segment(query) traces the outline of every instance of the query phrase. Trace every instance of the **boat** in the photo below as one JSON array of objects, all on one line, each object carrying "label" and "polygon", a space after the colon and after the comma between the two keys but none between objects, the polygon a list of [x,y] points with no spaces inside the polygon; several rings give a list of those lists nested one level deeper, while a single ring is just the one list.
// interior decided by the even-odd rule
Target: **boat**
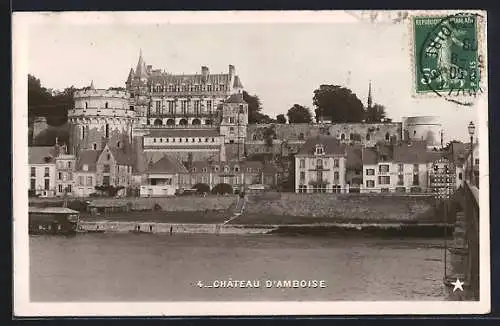
[{"label": "boat", "polygon": [[60,234],[64,235],[73,234],[77,232],[79,220],[79,212],[65,207],[46,207],[42,208],[38,207],[29,207],[29,234]]}]

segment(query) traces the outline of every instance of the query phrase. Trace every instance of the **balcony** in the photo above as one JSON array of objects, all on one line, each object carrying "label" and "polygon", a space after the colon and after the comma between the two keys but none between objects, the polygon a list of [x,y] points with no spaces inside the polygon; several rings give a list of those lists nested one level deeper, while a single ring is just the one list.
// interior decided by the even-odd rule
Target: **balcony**
[{"label": "balcony", "polygon": [[212,117],[212,118],[217,116],[217,112],[202,112],[186,111],[186,113],[178,112],[165,112],[165,111],[161,113],[153,112],[152,111],[149,115],[150,118],[170,118],[168,117],[175,118],[197,117]]},{"label": "balcony", "polygon": [[202,124],[197,125],[189,124],[182,125],[180,124],[170,125],[166,124],[162,125],[157,125],[149,124],[151,125],[144,124],[146,125],[141,125],[134,128],[141,129],[218,129],[218,126],[211,124],[212,125]]},{"label": "balcony", "polygon": [[203,99],[207,100],[211,99],[215,99],[219,97],[225,97],[230,95],[230,90],[217,91],[211,90],[212,91],[205,90],[201,90],[185,91],[187,90],[179,91],[172,91],[174,90],[168,91],[168,89],[165,91],[158,91],[148,92],[148,95],[152,97],[158,96],[159,97],[168,97],[172,98],[187,97],[199,97],[202,101]]}]

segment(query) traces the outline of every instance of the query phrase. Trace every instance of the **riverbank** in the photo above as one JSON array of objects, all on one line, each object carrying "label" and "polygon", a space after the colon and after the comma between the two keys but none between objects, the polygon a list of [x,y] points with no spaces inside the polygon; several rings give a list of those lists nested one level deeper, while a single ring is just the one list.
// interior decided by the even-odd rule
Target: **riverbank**
[{"label": "riverbank", "polygon": [[165,234],[169,235],[182,234],[231,234],[240,235],[263,234],[288,235],[366,235],[389,236],[395,237],[399,236],[424,237],[443,237],[447,234],[451,235],[452,225],[440,223],[326,223],[300,224],[245,224],[203,223],[172,223],[145,221],[133,221],[104,220],[100,219],[95,221],[82,220],[79,225],[79,232],[100,233],[127,233],[150,234]]}]

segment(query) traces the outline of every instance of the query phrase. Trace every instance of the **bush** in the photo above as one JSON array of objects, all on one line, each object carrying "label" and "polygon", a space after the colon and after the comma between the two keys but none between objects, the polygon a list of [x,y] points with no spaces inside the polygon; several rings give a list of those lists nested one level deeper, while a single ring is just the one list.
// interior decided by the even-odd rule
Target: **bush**
[{"label": "bush", "polygon": [[197,190],[197,193],[210,193],[210,186],[208,184],[202,183],[197,183],[191,188]]},{"label": "bush", "polygon": [[212,189],[212,193],[215,194],[232,194],[233,192],[233,187],[230,185],[226,183],[219,183]]}]

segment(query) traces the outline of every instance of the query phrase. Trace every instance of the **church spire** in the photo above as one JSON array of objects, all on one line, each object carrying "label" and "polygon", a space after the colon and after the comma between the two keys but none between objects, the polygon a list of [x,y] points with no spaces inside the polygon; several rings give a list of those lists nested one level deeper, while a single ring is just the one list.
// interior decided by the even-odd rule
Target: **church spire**
[{"label": "church spire", "polygon": [[90,89],[95,89],[94,84],[92,79],[90,86]]},{"label": "church spire", "polygon": [[140,53],[139,58],[136,69],[135,74],[137,77],[142,78],[144,77],[145,79],[147,76],[147,71],[145,62],[142,55],[142,49],[140,49]]},{"label": "church spire", "polygon": [[367,103],[367,107],[370,108],[372,107],[372,94],[371,81],[370,79],[369,85],[368,96]]}]

